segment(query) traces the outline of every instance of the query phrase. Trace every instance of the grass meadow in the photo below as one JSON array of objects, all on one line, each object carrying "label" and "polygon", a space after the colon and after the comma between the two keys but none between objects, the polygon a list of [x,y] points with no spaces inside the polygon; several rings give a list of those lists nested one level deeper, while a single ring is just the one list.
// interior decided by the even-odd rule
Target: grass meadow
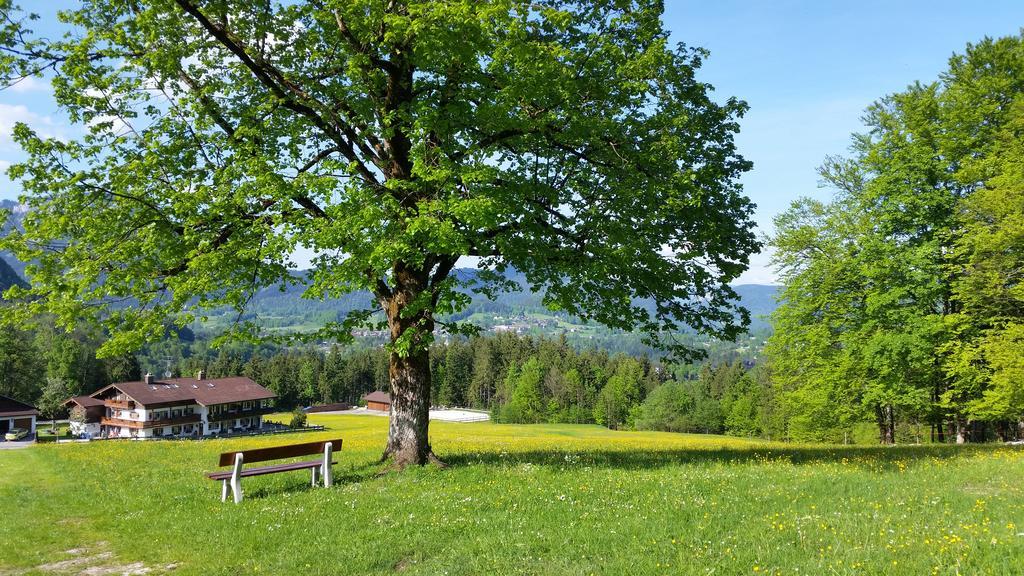
[{"label": "grass meadow", "polygon": [[[594,426],[431,423],[432,445],[451,467],[415,469],[379,476],[376,462],[387,434],[385,417],[310,415],[310,422],[328,426],[325,432],[225,440],[140,442],[118,441],[70,445],[49,444],[0,453],[0,574],[483,574],[1021,574],[1024,567],[1024,450],[1002,446],[861,448],[783,445],[716,436],[610,431]],[[344,437],[332,489],[310,489],[308,473],[299,472],[245,479],[242,504],[220,503],[220,485],[204,478],[221,451],[334,437]]]}]

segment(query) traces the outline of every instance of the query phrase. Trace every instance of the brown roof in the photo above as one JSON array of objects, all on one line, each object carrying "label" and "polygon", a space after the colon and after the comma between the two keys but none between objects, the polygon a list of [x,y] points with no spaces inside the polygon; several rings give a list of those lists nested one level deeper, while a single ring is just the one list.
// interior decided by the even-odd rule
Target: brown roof
[{"label": "brown roof", "polygon": [[145,405],[175,404],[192,401],[205,406],[227,403],[275,398],[276,394],[246,377],[231,377],[216,379],[176,378],[155,380],[149,385],[143,381],[114,383],[92,394],[93,398],[100,398],[110,390],[115,388],[130,397],[139,404]]},{"label": "brown roof", "polygon": [[63,403],[66,406],[71,403],[77,404],[83,408],[86,408],[98,406],[102,406],[105,404],[102,400],[86,395],[78,396],[70,398]]},{"label": "brown roof", "polygon": [[0,417],[33,416],[38,416],[39,412],[35,407],[4,396],[0,396]]},{"label": "brown roof", "polygon": [[368,402],[376,402],[380,403],[391,404],[390,394],[385,392],[379,391],[375,391],[365,395],[364,400]]}]

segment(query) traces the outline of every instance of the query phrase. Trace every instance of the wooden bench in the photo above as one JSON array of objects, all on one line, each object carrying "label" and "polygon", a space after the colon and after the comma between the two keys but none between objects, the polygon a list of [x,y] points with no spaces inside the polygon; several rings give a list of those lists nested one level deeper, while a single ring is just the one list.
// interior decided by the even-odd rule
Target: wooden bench
[{"label": "wooden bench", "polygon": [[[311,470],[311,485],[315,486],[322,475],[324,487],[330,487],[333,480],[331,466],[337,462],[332,461],[333,450],[340,450],[342,446],[342,439],[329,440],[222,453],[219,460],[219,467],[234,465],[232,470],[226,470],[206,474],[209,479],[222,481],[222,502],[227,500],[228,487],[230,487],[236,504],[242,500],[241,478],[307,469]],[[285,463],[267,466],[243,468],[243,463],[255,463],[304,456],[313,454],[323,454],[322,459]]]}]

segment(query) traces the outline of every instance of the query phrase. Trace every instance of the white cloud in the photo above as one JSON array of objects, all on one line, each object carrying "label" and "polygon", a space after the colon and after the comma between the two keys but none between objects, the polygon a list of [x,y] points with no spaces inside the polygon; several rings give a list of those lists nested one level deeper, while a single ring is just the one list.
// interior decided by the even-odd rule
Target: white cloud
[{"label": "white cloud", "polygon": [[43,137],[58,137],[63,135],[62,127],[55,122],[52,117],[38,114],[33,112],[23,105],[13,105],[0,103],[0,150],[7,150],[16,149],[12,136],[15,124],[21,122],[28,125]]},{"label": "white cloud", "polygon": [[44,92],[49,92],[52,88],[50,82],[38,79],[30,76],[20,80],[6,88],[12,92],[17,93]]},{"label": "white cloud", "polygon": [[102,123],[110,123],[110,126],[107,130],[117,135],[122,135],[131,131],[131,128],[119,117],[111,115],[101,115],[93,118],[93,119],[87,123],[90,128]]}]

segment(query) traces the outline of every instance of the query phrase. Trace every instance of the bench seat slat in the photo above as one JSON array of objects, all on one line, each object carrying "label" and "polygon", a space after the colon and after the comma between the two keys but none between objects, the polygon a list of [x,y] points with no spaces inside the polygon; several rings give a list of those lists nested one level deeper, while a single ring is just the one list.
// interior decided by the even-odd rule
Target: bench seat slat
[{"label": "bench seat slat", "polygon": [[240,451],[246,463],[254,463],[266,461],[305,456],[323,453],[324,446],[327,442],[331,442],[334,451],[340,451],[342,447],[342,439],[338,438],[297,444],[276,446],[221,453],[219,461],[219,466],[230,466],[234,464],[235,456]]},{"label": "bench seat slat", "polygon": [[[289,471],[306,469],[319,467],[323,464],[323,460],[318,460],[288,463],[269,466],[247,468],[243,468],[239,477],[246,477],[263,475]],[[231,478],[233,472],[229,470],[219,472],[207,473],[207,477],[213,480],[222,480]],[[338,462],[331,462],[332,466]]]}]

